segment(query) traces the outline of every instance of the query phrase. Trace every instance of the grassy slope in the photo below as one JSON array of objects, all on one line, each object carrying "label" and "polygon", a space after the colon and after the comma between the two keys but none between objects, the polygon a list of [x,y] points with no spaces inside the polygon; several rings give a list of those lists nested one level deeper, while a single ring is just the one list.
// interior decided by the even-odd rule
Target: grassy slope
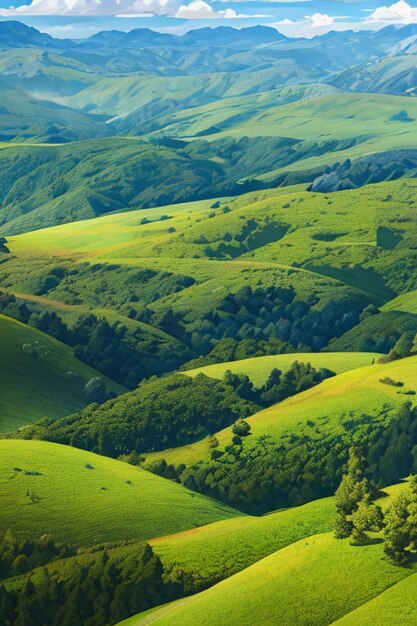
[{"label": "grassy slope", "polygon": [[397,147],[410,147],[414,145],[413,140],[416,123],[406,124],[389,120],[392,116],[404,109],[412,119],[417,117],[417,104],[407,97],[372,94],[337,93],[276,107],[255,115],[242,123],[228,129],[222,133],[209,136],[214,139],[224,135],[271,136],[293,137],[306,141],[318,139],[317,118],[321,119],[319,139],[322,141],[347,140],[355,139],[357,144],[339,152],[331,152],[315,157],[308,158],[281,169],[286,170],[308,169],[348,158],[353,158]]},{"label": "grassy slope", "polygon": [[382,308],[383,311],[396,311],[417,314],[417,291],[414,290],[407,293],[401,295],[385,304]]},{"label": "grassy slope", "polygon": [[377,595],[393,584],[409,575],[413,571],[393,566],[381,559],[381,547],[379,543],[358,548],[353,547],[346,541],[335,540],[330,534],[320,534],[304,539],[279,551],[204,592],[179,603],[163,607],[149,616],[145,614],[124,623],[139,626],[153,623],[158,625],[179,624],[183,626],[217,624],[221,626],[228,626],[237,623],[249,626],[253,625],[253,615],[257,616],[257,623],[285,626],[317,626],[331,623]]},{"label": "grassy slope", "polygon": [[276,368],[284,372],[288,370],[295,361],[312,364],[316,369],[327,368],[338,374],[371,364],[383,355],[375,353],[365,353],[336,352],[332,353],[296,353],[250,358],[232,362],[228,362],[206,366],[185,372],[188,375],[193,376],[202,373],[213,378],[222,379],[226,371],[230,370],[235,373],[248,375],[256,386],[262,385],[267,379],[272,370]]},{"label": "grassy slope", "polygon": [[417,574],[413,574],[393,585],[381,594],[335,622],[333,626],[356,626],[359,624],[362,626],[378,626],[385,624],[392,626],[414,626],[417,622]]},{"label": "grassy slope", "polygon": [[[404,383],[402,391],[409,390],[417,391],[417,356],[386,364],[376,364],[349,371],[327,380],[319,385],[256,414],[248,419],[252,427],[252,433],[257,436],[267,434],[277,438],[290,428],[295,430],[306,427],[307,420],[325,420],[325,427],[327,431],[337,430],[340,422],[348,416],[352,419],[363,414],[377,416],[383,407],[399,405],[413,397],[397,393],[397,388],[380,382],[380,379],[387,376]],[[209,441],[205,439],[195,444],[159,453],[148,455],[148,459],[165,458],[168,462],[176,464],[181,463],[189,464],[209,455]],[[216,433],[221,446],[228,444],[232,437],[231,428]]]},{"label": "grassy slope", "polygon": [[300,507],[281,511],[260,517],[246,516],[225,520],[151,541],[155,553],[161,558],[167,580],[175,581],[180,572],[181,578],[207,586],[232,575],[271,553],[312,534],[329,531],[331,527],[334,508],[333,497],[312,502]]},{"label": "grassy slope", "polygon": [[[406,252],[414,232],[413,211],[417,181],[409,179],[366,186],[359,189],[326,194],[308,193],[297,187],[272,190],[267,193],[248,194],[234,201],[222,201],[232,210],[225,215],[221,209],[210,210],[211,201],[194,202],[116,214],[10,237],[9,246],[12,253],[23,256],[45,254],[89,260],[96,259],[142,263],[150,260],[165,259],[171,263],[173,257],[180,263],[206,260],[208,243],[216,250],[216,245],[224,240],[226,233],[231,234],[230,255],[223,253],[229,264],[245,261],[271,263],[279,267],[308,270],[313,274],[323,266],[346,267],[356,264],[385,267],[390,262]],[[277,233],[276,239],[265,241],[260,236],[255,243],[239,249],[236,238],[242,234],[243,220],[256,220],[259,226],[288,226],[286,233]],[[382,226],[402,234],[403,242],[393,251],[377,246],[377,229]],[[363,215],[363,205],[369,205],[369,211]],[[345,276],[340,272],[339,280],[344,280]],[[146,217],[150,223],[140,223]],[[160,221],[164,215],[171,219]]]},{"label": "grassy slope", "polygon": [[[189,491],[181,486],[124,463],[72,448],[43,442],[6,440],[0,442],[0,489],[2,508],[0,523],[0,537],[9,526],[18,537],[37,537],[46,533],[63,542],[76,545],[92,545],[107,541],[150,538],[241,515],[228,507]],[[28,493],[34,494],[39,498],[39,502],[32,504]],[[40,472],[32,476],[26,472]]]},{"label": "grassy slope", "polygon": [[[31,260],[54,256],[92,262],[109,262],[131,267],[147,267],[154,270],[167,271],[192,277],[197,282],[191,288],[156,301],[153,306],[188,311],[208,310],[229,291],[236,291],[245,284],[269,284],[292,285],[301,297],[316,295],[321,299],[329,300],[343,285],[363,291],[371,300],[380,305],[392,299],[398,291],[409,290],[413,277],[413,221],[408,219],[413,213],[416,181],[408,180],[380,184],[334,194],[313,194],[297,190],[282,189],[264,194],[251,194],[229,204],[231,212],[223,215],[222,209],[211,211],[209,201],[123,213],[48,229],[10,238],[8,246],[17,258],[9,261],[10,272]],[[245,220],[256,221],[259,234],[270,230],[270,223],[287,227],[285,236],[277,235],[276,241],[260,242],[253,247],[239,249],[238,242]],[[379,225],[402,232],[403,242],[393,251],[377,247],[377,230]],[[212,260],[206,257],[208,244],[216,247],[231,236],[233,240],[229,247],[237,257]],[[24,292],[20,271],[13,280],[13,290]],[[410,285],[403,285],[400,271],[405,265],[410,274]],[[371,207],[365,216],[362,208],[365,204]],[[144,216],[152,223],[140,224]],[[324,232],[329,241],[320,239]],[[160,221],[164,214],[171,219]]]},{"label": "grassy slope", "polygon": [[[334,498],[325,498],[300,506],[258,517],[246,516],[224,520],[198,528],[155,539],[150,542],[156,554],[160,557],[164,567],[165,576],[168,581],[175,581],[180,575],[182,579],[188,579],[199,584],[203,581],[206,586],[230,576],[278,550],[311,535],[331,531],[334,513]],[[403,482],[386,488],[381,494],[377,502],[385,510],[393,499],[407,487],[407,483]]]},{"label": "grassy slope", "polygon": [[[2,348],[2,358],[0,362],[0,432],[10,431],[45,416],[52,417],[61,417],[69,413],[79,410],[88,404],[84,390],[85,383],[92,378],[99,376],[106,380],[107,389],[119,394],[125,392],[124,388],[103,376],[95,370],[74,357],[71,348],[33,328],[6,317],[0,315],[0,340]],[[36,350],[37,356],[32,355],[23,349],[27,345]]]}]

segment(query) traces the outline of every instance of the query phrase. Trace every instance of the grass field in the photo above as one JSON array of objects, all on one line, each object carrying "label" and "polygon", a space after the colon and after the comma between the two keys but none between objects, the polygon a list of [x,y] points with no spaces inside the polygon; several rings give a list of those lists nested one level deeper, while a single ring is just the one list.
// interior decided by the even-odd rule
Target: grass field
[{"label": "grass field", "polygon": [[73,448],[37,441],[25,441],[3,440],[0,444],[0,493],[2,508],[0,523],[0,537],[9,526],[18,538],[37,538],[47,532],[58,541],[74,545],[93,545],[101,542],[134,539],[147,539],[241,515],[226,506],[192,492],[173,482],[160,478],[127,464]]},{"label": "grass field", "polygon": [[[407,400],[412,400],[413,396],[404,395],[404,391],[417,391],[417,356],[405,359],[386,364],[376,364],[355,369],[326,380],[319,385],[281,402],[248,418],[254,436],[269,435],[276,438],[289,430],[297,431],[305,428],[307,420],[323,420],[323,425],[329,433],[340,429],[340,422],[348,416],[352,419],[358,418],[365,414],[376,418],[384,408],[399,406]],[[167,462],[176,464],[181,463],[189,464],[209,456],[209,440],[205,439],[194,444],[158,453],[147,455],[147,462],[163,457]],[[231,441],[232,433],[229,428],[216,434],[221,446],[227,445]],[[389,377],[396,381],[401,381],[404,385],[399,393],[397,387],[380,382],[380,378]]]},{"label": "grass field", "polygon": [[417,622],[417,575],[413,574],[394,584],[377,597],[364,604],[357,609],[346,615],[339,620],[334,622],[334,626],[356,626],[360,624],[362,626],[379,626],[383,624],[394,626],[414,626]]},{"label": "grass field", "polygon": [[401,295],[391,301],[387,302],[382,308],[383,311],[397,311],[410,313],[417,314],[417,291],[411,291]]},{"label": "grass field", "polygon": [[[329,299],[343,286],[359,290],[379,306],[389,302],[399,293],[410,289],[414,279],[412,243],[413,239],[413,212],[416,182],[410,179],[367,186],[359,189],[326,194],[311,193],[291,188],[244,196],[234,201],[223,199],[218,209],[211,209],[212,201],[204,201],[116,214],[10,237],[7,245],[16,257],[9,262],[14,291],[28,294],[27,279],[21,274],[21,263],[48,258],[62,259],[63,263],[109,263],[128,268],[141,267],[178,274],[191,277],[196,283],[184,292],[155,300],[155,306],[201,310],[221,298],[225,290],[234,291],[248,283],[256,286],[261,270],[263,283],[290,285],[304,298],[313,293]],[[393,233],[401,233],[401,246],[387,251],[378,240],[378,230],[381,226]],[[407,266],[407,281],[399,269]],[[47,297],[56,298],[60,291],[55,290]],[[369,209],[364,216],[362,208],[365,204]],[[226,205],[230,211],[224,214]]]},{"label": "grass field", "polygon": [[311,364],[315,369],[326,368],[338,374],[371,364],[379,359],[383,355],[375,353],[365,353],[336,352],[332,353],[295,353],[251,358],[237,361],[211,365],[184,372],[188,375],[193,376],[202,373],[213,378],[223,379],[225,371],[229,370],[236,374],[247,375],[257,387],[264,384],[272,370],[276,368],[283,372],[287,371],[295,361]]},{"label": "grass field", "polygon": [[215,624],[230,626],[237,623],[247,626],[253,626],[253,615],[257,616],[257,623],[285,626],[316,626],[330,624],[378,595],[394,584],[410,575],[415,569],[398,568],[381,559],[382,548],[380,543],[359,547],[351,547],[348,542],[334,539],[331,534],[317,534],[309,537],[280,550],[230,578],[199,594],[123,622],[124,626],[142,626],[146,624],[193,626],[197,624],[204,626]]},{"label": "grass field", "polygon": [[190,592],[205,587],[234,574],[273,552],[312,534],[331,530],[334,508],[333,497],[312,502],[303,506],[274,513],[260,517],[244,516],[218,522],[203,527],[150,541],[155,553],[160,557],[164,567],[164,575],[167,581],[175,582],[180,574],[182,581],[187,581],[187,588]]},{"label": "grass field", "polygon": [[71,348],[33,328],[6,317],[0,315],[0,335],[3,357],[0,361],[0,432],[7,432],[30,423],[42,417],[60,417],[79,410],[89,403],[83,387],[90,379],[98,376],[105,379],[107,390],[120,394],[126,389],[103,376],[92,368],[75,358]]}]

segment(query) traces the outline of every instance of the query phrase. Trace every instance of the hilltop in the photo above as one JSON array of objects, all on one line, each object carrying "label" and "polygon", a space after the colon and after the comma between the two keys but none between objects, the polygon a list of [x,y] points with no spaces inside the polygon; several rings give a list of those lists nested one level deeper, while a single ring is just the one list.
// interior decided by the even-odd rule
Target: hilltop
[{"label": "hilltop", "polygon": [[0,441],[2,509],[0,536],[9,528],[18,539],[36,539],[46,533],[59,542],[77,546],[136,539],[147,539],[239,515],[228,507],[189,491],[181,486],[124,463],[72,448],[43,442],[4,440]]}]

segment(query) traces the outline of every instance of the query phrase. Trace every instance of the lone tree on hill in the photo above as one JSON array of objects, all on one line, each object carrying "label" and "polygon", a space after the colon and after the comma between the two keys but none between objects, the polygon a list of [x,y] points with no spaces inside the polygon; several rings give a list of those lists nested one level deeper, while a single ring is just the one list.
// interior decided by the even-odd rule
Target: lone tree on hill
[{"label": "lone tree on hill", "polygon": [[244,437],[249,435],[251,431],[251,427],[249,423],[245,420],[243,419],[238,419],[234,424],[232,428],[232,430],[233,434],[240,437]]},{"label": "lone tree on hill", "polygon": [[336,493],[336,515],[334,525],[334,536],[339,539],[351,537],[354,543],[359,544],[364,543],[367,539],[367,531],[378,531],[382,529],[383,519],[381,508],[371,502],[372,487],[370,483],[364,475],[364,459],[358,456],[355,451],[351,450],[348,464],[347,473],[343,475],[341,483]]},{"label": "lone tree on hill", "polygon": [[408,490],[400,493],[386,512],[385,521],[385,542],[384,549],[385,553],[390,560],[397,564],[405,564],[411,559],[412,553],[417,551],[417,476],[413,476]]}]

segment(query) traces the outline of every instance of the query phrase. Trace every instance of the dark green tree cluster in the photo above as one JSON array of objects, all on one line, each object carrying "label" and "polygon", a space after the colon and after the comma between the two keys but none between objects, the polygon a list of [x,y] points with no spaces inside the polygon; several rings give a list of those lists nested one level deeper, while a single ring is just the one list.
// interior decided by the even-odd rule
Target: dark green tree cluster
[{"label": "dark green tree cluster", "polygon": [[56,543],[49,535],[44,535],[36,540],[20,540],[15,537],[11,529],[7,529],[0,541],[0,579],[3,579],[24,574],[37,567],[42,566],[52,561],[74,555],[75,551],[70,547]]},{"label": "dark green tree cluster", "polygon": [[20,436],[27,438],[45,439],[49,441],[70,445],[114,457],[134,452],[138,453],[186,444],[230,425],[238,419],[246,417],[257,411],[260,407],[251,401],[243,398],[227,383],[200,374],[194,378],[180,374],[174,375],[149,382],[128,393],[101,405],[93,404],[79,413],[56,420],[43,420],[20,432]]},{"label": "dark green tree cluster", "polygon": [[215,343],[224,338],[233,338],[238,340],[253,339],[260,341],[272,338],[291,345],[298,351],[319,351],[326,347],[333,338],[340,336],[358,324],[360,315],[368,303],[364,297],[356,295],[327,303],[320,311],[315,307],[316,301],[308,302],[297,299],[294,289],[273,286],[253,289],[248,285],[235,293],[228,294],[213,310],[185,324],[185,330],[181,340],[202,355],[211,351]]},{"label": "dark green tree cluster", "polygon": [[[193,378],[182,374],[177,374],[147,382],[131,392],[110,400],[102,405],[92,404],[79,413],[55,420],[44,419],[18,433],[18,437],[43,439],[58,443],[70,445],[113,457],[147,452],[187,444],[214,433],[256,412],[263,406],[268,406],[298,392],[311,387],[334,374],[326,369],[316,370],[309,364],[295,362],[283,376],[278,370],[273,370],[265,384],[260,388],[255,388],[249,377],[228,372],[222,381],[199,374]],[[93,387],[90,392],[100,392],[99,388]],[[88,385],[93,386],[94,378]]]},{"label": "dark green tree cluster", "polygon": [[382,431],[379,437],[368,445],[366,454],[367,470],[367,476],[373,480],[379,488],[395,483],[401,478],[417,472],[417,409],[407,402],[397,411],[395,417]]},{"label": "dark green tree cluster", "polygon": [[364,468],[365,459],[358,456],[352,449],[348,463],[347,472],[343,475],[341,483],[336,492],[336,513],[334,525],[335,537],[339,539],[351,537],[353,544],[363,544],[368,540],[367,532],[372,531],[376,532],[382,529],[383,523],[382,509],[372,502],[373,489],[371,483],[365,476]]},{"label": "dark green tree cluster", "polygon": [[[267,435],[240,438],[222,449],[218,446],[212,446],[210,460],[200,461],[187,467],[183,465],[176,467],[161,460],[146,466],[150,471],[178,481],[193,490],[223,501],[234,507],[253,514],[260,514],[283,507],[296,506],[312,500],[334,494],[341,481],[352,445],[362,450],[365,459],[364,476],[378,488],[396,482],[408,474],[417,472],[417,410],[406,404],[395,413],[387,406],[377,418],[364,414],[353,419],[349,416],[342,422],[340,430],[331,433],[325,424],[326,418],[316,421],[308,420],[304,425],[283,434],[277,439]],[[369,501],[365,498],[357,517],[358,528],[369,516]],[[347,515],[356,513],[356,503]]]},{"label": "dark green tree cluster", "polygon": [[174,585],[163,584],[161,563],[148,544],[133,544],[125,550],[121,548],[113,550],[102,549],[74,557],[65,563],[66,567],[60,562],[33,570],[29,575],[19,578],[19,584],[0,586],[0,623],[5,626],[96,626],[111,625],[158,604],[174,599],[179,596],[179,589]]},{"label": "dark green tree cluster", "polygon": [[385,540],[384,549],[385,553],[390,560],[397,564],[405,564],[411,561],[414,555],[417,551],[417,476],[414,475],[411,479],[409,488],[401,492],[394,500],[385,515]]},{"label": "dark green tree cluster", "polygon": [[[0,312],[19,321],[26,323],[74,348],[75,356],[117,382],[132,389],[143,379],[175,370],[193,353],[179,342],[170,342],[154,334],[146,333],[139,328],[129,333],[125,325],[117,322],[110,324],[105,318],[98,318],[92,314],[81,316],[73,327],[69,328],[55,312],[30,310],[25,303],[20,303],[14,295],[0,292]],[[165,312],[161,319],[166,328],[174,335],[175,327],[169,327],[168,320],[170,316],[169,312]],[[157,317],[154,322],[160,323]]]},{"label": "dark green tree cluster", "polygon": [[281,341],[272,336],[269,340],[244,339],[239,341],[233,338],[229,338],[221,339],[206,356],[201,356],[188,362],[181,367],[181,370],[189,370],[198,368],[213,364],[230,362],[248,358],[271,355],[275,355],[294,352],[294,347],[287,343]]},{"label": "dark green tree cluster", "polygon": [[283,373],[276,368],[273,369],[265,383],[259,388],[255,387],[247,375],[237,374],[231,372],[230,370],[226,371],[224,378],[225,383],[231,386],[240,397],[250,400],[262,406],[267,407],[277,403],[285,399],[310,388],[320,383],[324,380],[335,375],[333,372],[325,368],[317,370],[309,363],[303,363],[295,361],[287,371]]},{"label": "dark green tree cluster", "polygon": [[412,331],[407,331],[402,334],[390,351],[388,355],[381,358],[379,362],[385,363],[408,357],[415,353],[415,343],[416,333]]}]

